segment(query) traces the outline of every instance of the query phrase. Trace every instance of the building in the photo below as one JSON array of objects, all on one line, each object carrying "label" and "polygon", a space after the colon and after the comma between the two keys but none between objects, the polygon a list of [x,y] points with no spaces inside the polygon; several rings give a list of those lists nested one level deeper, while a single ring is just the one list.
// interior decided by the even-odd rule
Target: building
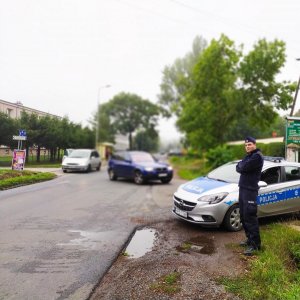
[{"label": "building", "polygon": [[48,116],[55,117],[61,119],[61,117],[56,115],[54,115],[38,110],[24,106],[20,101],[18,101],[14,103],[3,100],[0,99],[0,112],[6,114],[10,117],[16,119],[20,118],[23,112],[25,112],[29,114],[35,114],[39,117],[43,117]]},{"label": "building", "polygon": [[[47,116],[54,117],[60,119],[61,119],[61,117],[56,115],[50,114],[39,110],[24,106],[20,101],[18,101],[14,103],[3,100],[0,99],[0,113],[2,113],[7,114],[10,118],[17,119],[21,117],[22,113],[35,114],[39,117],[43,117]],[[2,145],[0,145],[0,156],[10,156],[12,155],[12,151],[9,147]],[[44,155],[46,155],[46,151],[48,151],[49,150],[44,150]],[[32,153],[33,149],[30,149],[30,153]]]}]

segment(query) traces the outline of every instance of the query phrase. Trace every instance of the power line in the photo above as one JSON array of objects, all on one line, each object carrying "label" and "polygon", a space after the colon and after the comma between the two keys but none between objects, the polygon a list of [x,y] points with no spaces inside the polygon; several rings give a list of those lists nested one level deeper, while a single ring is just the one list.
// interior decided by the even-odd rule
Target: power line
[{"label": "power line", "polygon": [[158,17],[166,19],[173,22],[183,24],[187,24],[185,21],[174,18],[157,12],[158,11],[150,10],[145,8],[134,4],[127,1],[119,0],[114,0],[122,4],[133,8],[147,13],[153,15],[158,16]]},{"label": "power line", "polygon": [[230,20],[214,13],[202,10],[197,7],[187,4],[181,1],[175,0],[168,0],[170,1],[189,10],[200,14],[205,16],[209,15],[221,22],[234,27],[236,29],[241,30],[240,27],[241,26],[245,28],[249,33],[257,35],[255,29],[249,26],[244,24],[240,24],[234,23]]}]

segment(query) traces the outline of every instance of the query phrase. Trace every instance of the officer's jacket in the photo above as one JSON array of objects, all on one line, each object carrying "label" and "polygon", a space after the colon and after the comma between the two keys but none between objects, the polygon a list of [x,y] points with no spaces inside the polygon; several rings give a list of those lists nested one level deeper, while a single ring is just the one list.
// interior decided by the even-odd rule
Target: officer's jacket
[{"label": "officer's jacket", "polygon": [[259,179],[260,181],[261,172],[263,165],[263,157],[259,149],[254,149],[256,150],[251,151],[243,160],[238,163],[236,167],[236,171],[241,174],[240,177],[239,183],[239,187],[245,188],[251,190],[257,190],[259,189],[258,184]]}]

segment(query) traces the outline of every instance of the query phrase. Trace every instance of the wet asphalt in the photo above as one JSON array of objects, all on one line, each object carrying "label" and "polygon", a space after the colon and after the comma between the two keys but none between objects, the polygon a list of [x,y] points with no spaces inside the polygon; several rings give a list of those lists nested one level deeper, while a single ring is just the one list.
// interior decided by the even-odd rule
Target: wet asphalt
[{"label": "wet asphalt", "polygon": [[99,172],[83,173],[69,173],[65,174],[59,169],[45,169],[58,175],[56,179],[50,181],[17,188],[0,192],[0,243],[1,247],[0,262],[0,299],[87,299],[96,285],[111,265],[134,231],[141,223],[163,219],[171,212],[173,192],[182,181],[176,179],[167,185],[157,184],[149,184],[138,186],[128,181],[109,181],[105,168]]}]

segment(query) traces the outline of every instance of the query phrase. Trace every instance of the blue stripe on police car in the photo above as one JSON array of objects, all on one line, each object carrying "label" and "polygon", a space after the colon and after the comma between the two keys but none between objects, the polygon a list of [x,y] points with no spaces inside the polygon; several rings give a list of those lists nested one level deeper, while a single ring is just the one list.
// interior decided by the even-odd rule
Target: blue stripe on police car
[{"label": "blue stripe on police car", "polygon": [[207,191],[230,184],[230,183],[219,181],[205,177],[200,177],[188,183],[183,186],[183,190],[185,190],[185,191],[197,194],[200,194]]}]

